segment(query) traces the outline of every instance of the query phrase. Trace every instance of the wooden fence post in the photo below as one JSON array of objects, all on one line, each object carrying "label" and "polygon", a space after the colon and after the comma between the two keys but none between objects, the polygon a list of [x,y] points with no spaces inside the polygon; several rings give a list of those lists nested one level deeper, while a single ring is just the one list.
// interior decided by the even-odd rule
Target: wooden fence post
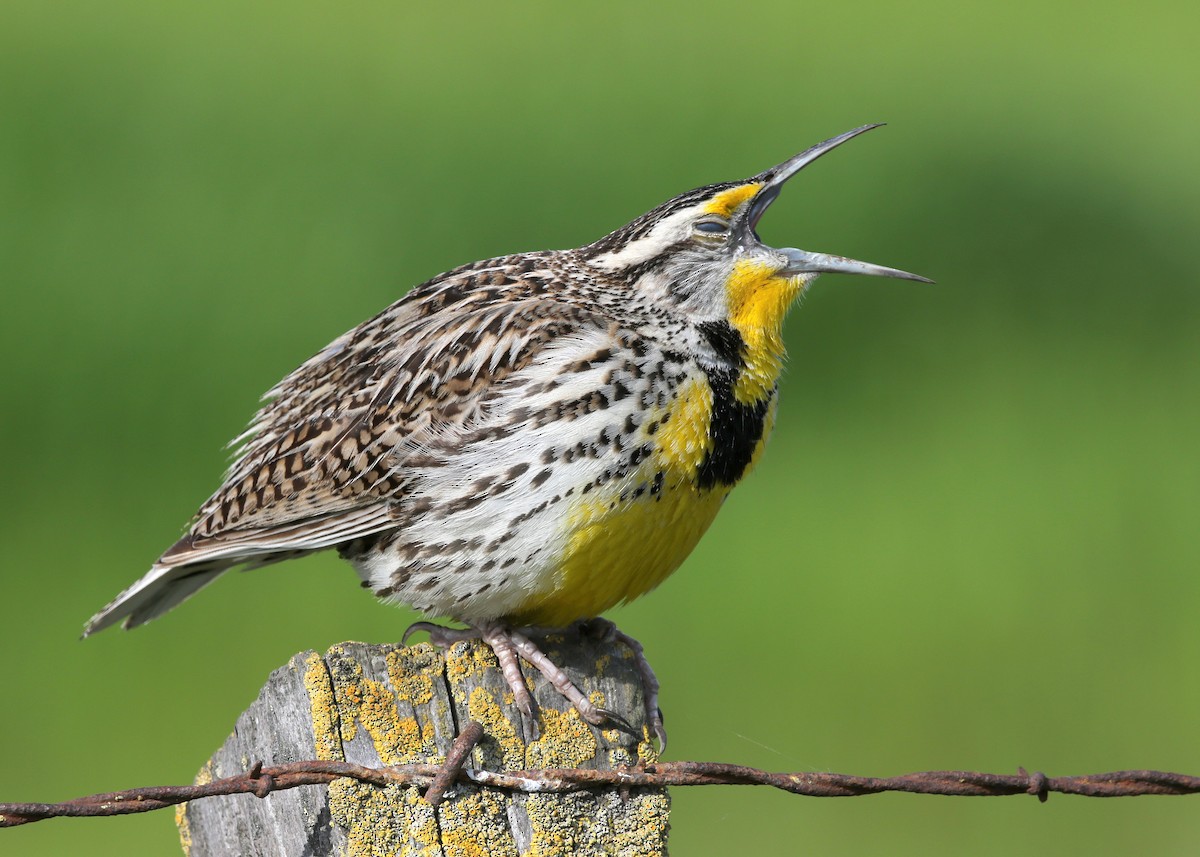
[{"label": "wooden fence post", "polygon": [[[343,760],[373,767],[422,762],[442,763],[461,725],[473,719],[484,725],[484,735],[466,766],[493,771],[562,767],[609,769],[633,764],[650,746],[619,730],[597,729],[582,721],[566,701],[533,669],[524,670],[541,710],[541,738],[530,741],[491,651],[479,641],[465,641],[444,652],[426,644],[410,647],[342,643],[322,655],[305,651],[273,673],[254,704],[239,717],[233,733],[200,771],[197,782],[243,773],[258,761],[268,765],[310,759]],[[528,794],[457,785],[436,808],[424,801],[421,790],[411,786],[377,787],[341,778],[326,786],[307,786],[269,794],[264,800],[251,795],[217,797],[181,805],[176,814],[182,842],[188,856],[259,855],[263,857],[421,855],[665,855],[670,801],[665,789],[595,789],[564,794]],[[569,633],[545,638],[543,648],[596,703],[616,711],[645,733],[641,681],[626,647]]]}]

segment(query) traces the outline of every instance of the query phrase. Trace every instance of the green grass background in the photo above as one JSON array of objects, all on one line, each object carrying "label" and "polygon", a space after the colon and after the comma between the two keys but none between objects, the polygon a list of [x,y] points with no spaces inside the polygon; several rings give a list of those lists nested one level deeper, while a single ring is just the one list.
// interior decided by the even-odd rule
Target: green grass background
[{"label": "green grass background", "polygon": [[[761,228],[766,241],[859,257],[936,277],[937,286],[826,276],[786,326],[791,355],[779,425],[768,453],[682,570],[654,594],[611,615],[643,641],[664,682],[671,757],[878,775],[946,768],[1074,773],[1141,767],[1200,772],[1200,576],[1200,291],[1196,255],[1200,210],[1197,20],[1192,3],[794,3],[418,4],[9,2],[0,13],[0,352],[2,408],[0,800],[56,800],[121,787],[188,782],[271,671],[295,652],[348,639],[392,641],[414,616],[376,604],[332,555],[226,579],[163,621],[79,643],[81,624],[167,547],[222,473],[225,443],[248,420],[260,392],[331,339],[442,269],[497,253],[584,244],[683,189],[751,174],[821,139],[871,120],[892,123],[831,155],[793,181]],[[952,800],[901,795],[826,802],[749,789],[675,790],[672,841],[674,854],[1190,854],[1200,845],[1197,798]],[[177,848],[171,813],[53,822],[0,832],[0,854],[170,854]]]}]

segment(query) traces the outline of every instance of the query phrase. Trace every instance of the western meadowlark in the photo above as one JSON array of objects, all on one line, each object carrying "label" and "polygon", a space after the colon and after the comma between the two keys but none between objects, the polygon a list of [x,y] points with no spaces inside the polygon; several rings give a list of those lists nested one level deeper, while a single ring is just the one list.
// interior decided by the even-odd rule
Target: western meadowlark
[{"label": "western meadowlark", "polygon": [[[925,280],[909,273],[840,257],[761,244],[755,226],[788,179],[819,156],[877,125],[867,125],[832,138],[746,180],[708,185],[673,198],[605,237],[578,249],[524,253],[475,262],[435,277],[326,347],[268,391],[220,488],[201,506],[186,535],[164,553],[151,570],[90,620],[85,636],[121,620],[127,629],[161,615],[234,566],[254,568],[334,547],[378,597],[468,625],[463,631],[418,622],[441,646],[466,637],[480,637],[492,647],[524,715],[535,725],[533,702],[520,673],[518,656],[540,670],[594,724],[623,719],[594,706],[532,642],[526,626],[559,627],[595,617],[654,588],[680,565],[712,522],[728,494],[757,461],[772,427],[784,352],[780,329],[786,312],[820,272],[837,272]],[[648,722],[665,744],[655,678],[635,641],[602,622],[597,625],[633,647],[645,681]]]}]

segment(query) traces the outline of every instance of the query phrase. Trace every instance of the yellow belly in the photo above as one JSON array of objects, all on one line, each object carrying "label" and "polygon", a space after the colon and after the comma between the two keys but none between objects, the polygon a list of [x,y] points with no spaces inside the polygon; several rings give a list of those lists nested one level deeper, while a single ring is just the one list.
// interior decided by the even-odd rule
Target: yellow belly
[{"label": "yellow belly", "polygon": [[680,566],[713,521],[729,489],[701,491],[687,485],[665,486],[653,497],[646,494],[634,502],[612,509],[613,499],[602,495],[571,510],[570,535],[552,590],[534,597],[512,620],[521,624],[563,626],[579,619],[594,617],[619,603],[632,600],[657,586]]},{"label": "yellow belly", "polygon": [[[550,586],[533,596],[510,620],[520,623],[559,626],[598,615],[615,605],[634,599],[656,587],[681,565],[713,521],[732,486],[696,487],[697,469],[713,447],[709,431],[714,395],[706,380],[698,378],[688,382],[673,401],[655,436],[655,452],[639,472],[641,485],[652,484],[656,473],[662,473],[661,488],[621,500],[620,491],[630,492],[629,483],[585,495],[571,507],[565,522],[567,541]],[[770,426],[753,453],[757,460]]]},{"label": "yellow belly", "polygon": [[[552,579],[509,618],[518,622],[556,626],[591,617],[653,589],[679,567],[709,527],[732,487],[718,467],[715,478],[705,478],[700,469],[711,453],[745,454],[745,449],[727,446],[715,450],[710,426],[714,416],[714,392],[706,376],[686,380],[659,421],[653,458],[639,476],[662,474],[662,491],[628,500],[620,499],[621,486],[609,492],[593,492],[576,502],[566,517],[566,545]],[[756,463],[774,423],[774,390],[785,358],[780,328],[785,314],[809,280],[799,277],[777,277],[778,269],[754,263],[738,263],[726,287],[731,323],[746,346],[730,401],[722,400],[725,413],[753,414],[761,404],[762,433],[750,449],[748,464],[738,460],[732,482],[744,476]],[[757,190],[759,185],[748,185],[719,199],[733,206]],[[716,483],[702,489],[697,482]]]}]

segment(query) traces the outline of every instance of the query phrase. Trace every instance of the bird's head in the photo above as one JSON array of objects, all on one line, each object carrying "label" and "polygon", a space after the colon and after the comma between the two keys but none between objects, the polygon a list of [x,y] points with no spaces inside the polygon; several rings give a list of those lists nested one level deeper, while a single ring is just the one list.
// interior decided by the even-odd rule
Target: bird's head
[{"label": "bird's head", "polygon": [[746,180],[708,185],[677,196],[582,250],[591,264],[618,275],[657,300],[668,302],[696,321],[727,319],[747,340],[767,332],[777,335],[781,321],[796,297],[821,273],[852,273],[932,282],[923,277],[894,269],[842,257],[792,248],[772,248],[762,243],[755,231],[760,219],[789,179],[814,160],[852,138],[880,125],[865,125],[820,143]]}]

